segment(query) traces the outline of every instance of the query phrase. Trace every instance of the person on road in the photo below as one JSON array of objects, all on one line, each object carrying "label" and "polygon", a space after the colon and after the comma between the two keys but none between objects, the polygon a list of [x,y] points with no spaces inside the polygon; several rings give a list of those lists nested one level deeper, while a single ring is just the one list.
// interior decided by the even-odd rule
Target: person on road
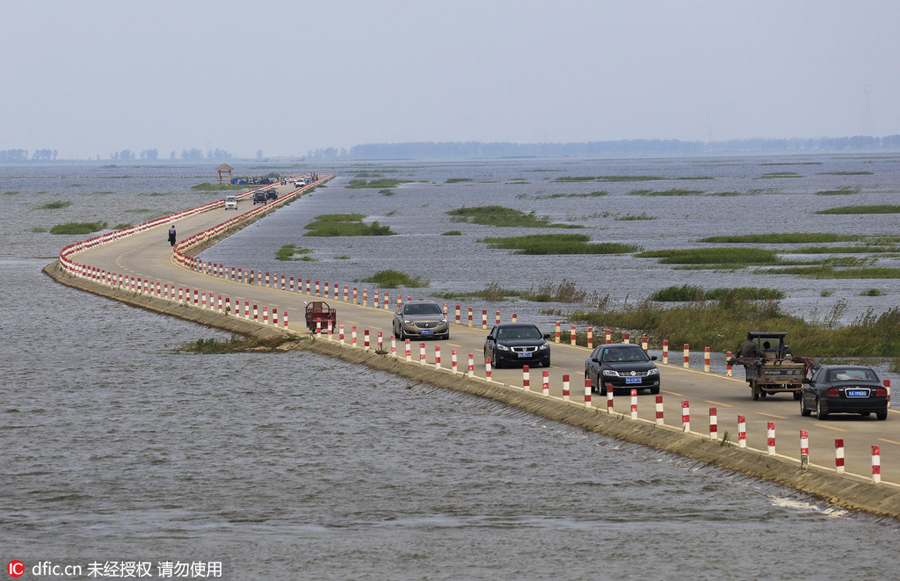
[{"label": "person on road", "polygon": [[173,224],[171,226],[168,232],[168,239],[170,243],[170,245],[174,247],[174,246],[176,242],[176,230]]}]

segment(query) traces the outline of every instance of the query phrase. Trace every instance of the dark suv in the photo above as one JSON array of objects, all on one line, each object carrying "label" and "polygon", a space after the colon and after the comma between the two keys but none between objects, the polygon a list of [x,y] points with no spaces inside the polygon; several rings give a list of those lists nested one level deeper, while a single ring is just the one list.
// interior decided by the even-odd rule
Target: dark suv
[{"label": "dark suv", "polygon": [[267,201],[266,192],[263,190],[259,190],[254,193],[253,200],[254,205],[261,203],[265,204]]},{"label": "dark suv", "polygon": [[607,386],[611,385],[614,390],[649,389],[651,394],[658,394],[660,389],[660,379],[659,370],[653,362],[657,357],[647,355],[640,345],[620,343],[621,344],[605,344],[595,348],[585,363],[585,378],[590,379],[591,391],[598,391],[604,396],[607,391]]},{"label": "dark suv", "polygon": [[549,367],[551,362],[550,345],[546,340],[550,337],[549,333],[542,333],[536,325],[531,323],[502,323],[493,327],[484,344],[483,353],[485,359],[490,358],[494,367],[499,368],[507,364],[519,366],[528,365]]}]

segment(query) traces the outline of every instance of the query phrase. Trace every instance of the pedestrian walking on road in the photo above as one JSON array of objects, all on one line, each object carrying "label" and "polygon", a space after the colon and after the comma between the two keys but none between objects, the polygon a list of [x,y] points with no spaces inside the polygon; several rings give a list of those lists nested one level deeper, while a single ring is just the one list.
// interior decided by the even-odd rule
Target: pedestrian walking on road
[{"label": "pedestrian walking on road", "polygon": [[174,247],[174,246],[176,242],[176,230],[173,224],[169,229],[168,234],[168,239],[170,243],[170,245]]}]

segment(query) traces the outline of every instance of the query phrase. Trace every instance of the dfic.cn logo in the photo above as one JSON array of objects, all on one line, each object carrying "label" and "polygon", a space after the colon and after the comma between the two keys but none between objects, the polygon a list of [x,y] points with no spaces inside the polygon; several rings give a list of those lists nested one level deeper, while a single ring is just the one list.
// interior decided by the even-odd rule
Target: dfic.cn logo
[{"label": "dfic.cn logo", "polygon": [[20,577],[24,574],[25,570],[25,566],[22,562],[17,560],[14,560],[9,562],[7,569],[8,574],[13,577]]}]

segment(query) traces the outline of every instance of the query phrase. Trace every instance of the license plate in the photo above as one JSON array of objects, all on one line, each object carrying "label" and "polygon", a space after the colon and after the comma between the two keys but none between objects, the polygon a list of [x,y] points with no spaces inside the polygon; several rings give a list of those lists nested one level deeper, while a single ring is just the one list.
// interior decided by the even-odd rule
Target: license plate
[{"label": "license plate", "polygon": [[528,352],[520,352],[519,354],[518,352],[518,357],[521,358],[526,357],[530,357],[532,353]]},{"label": "license plate", "polygon": [[626,384],[641,384],[642,382],[642,378],[638,377],[627,377],[626,380]]},{"label": "license plate", "polygon": [[421,330],[421,334],[425,335],[432,334],[433,334],[433,330]]},{"label": "license plate", "polygon": [[868,397],[870,391],[866,390],[846,390],[846,396],[855,398],[860,397]]}]

